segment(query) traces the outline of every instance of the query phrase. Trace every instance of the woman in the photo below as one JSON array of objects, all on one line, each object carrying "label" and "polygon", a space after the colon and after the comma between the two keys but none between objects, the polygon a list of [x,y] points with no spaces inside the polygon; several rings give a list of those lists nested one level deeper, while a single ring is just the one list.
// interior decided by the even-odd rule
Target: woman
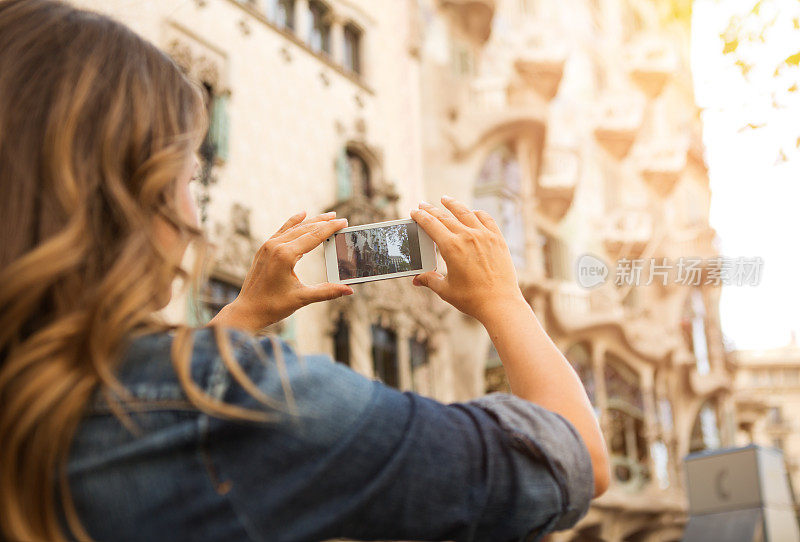
[{"label": "woman", "polygon": [[330,360],[298,356],[285,345],[253,337],[253,333],[307,304],[354,293],[343,285],[303,286],[292,271],[298,259],[347,222],[328,214],[305,220],[302,213],[292,217],[258,252],[239,296],[203,330],[159,326],[152,314],[168,302],[174,278],[197,276],[179,267],[188,243],[203,244],[188,186],[196,167],[195,154],[205,130],[202,96],[166,55],[116,21],[49,0],[0,1],[0,214],[3,218],[0,258],[0,534],[7,540],[316,540],[334,537],[400,539],[509,540],[569,527],[585,513],[591,498],[608,487],[608,464],[603,439],[579,379],[543,331],[520,292],[507,246],[491,216],[443,197],[444,209],[423,203],[411,215],[436,242],[447,264],[448,274],[424,273],[413,280],[485,325],[503,361],[514,395],[494,395],[470,402],[445,405],[371,381]]}]

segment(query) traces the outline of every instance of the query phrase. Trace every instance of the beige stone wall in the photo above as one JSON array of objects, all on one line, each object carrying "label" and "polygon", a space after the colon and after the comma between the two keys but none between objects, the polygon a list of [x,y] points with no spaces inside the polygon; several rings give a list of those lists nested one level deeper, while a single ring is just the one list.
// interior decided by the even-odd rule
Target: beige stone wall
[{"label": "beige stone wall", "polygon": [[[648,1],[470,0],[332,0],[332,56],[316,54],[305,44],[305,34],[280,30],[264,16],[268,0],[237,2],[233,0],[149,1],[83,0],[79,3],[112,13],[176,56],[195,76],[215,77],[215,90],[229,94],[229,153],[212,170],[206,229],[220,249],[215,275],[236,283],[245,274],[251,251],[297,209],[314,213],[334,208],[356,221],[403,216],[421,199],[436,202],[443,193],[479,204],[507,204],[510,230],[518,231],[519,285],[560,348],[581,367],[610,446],[627,450],[614,456],[615,466],[624,472],[574,531],[554,537],[619,540],[636,533],[640,540],[679,540],[686,509],[680,461],[692,448],[692,433],[705,406],[717,420],[719,445],[731,445],[736,426],[730,367],[725,358],[718,318],[719,287],[683,285],[614,287],[615,260],[716,256],[708,220],[710,193],[688,63],[688,22],[670,19],[661,3]],[[448,402],[485,394],[487,363],[492,364],[489,339],[479,325],[403,279],[359,286],[351,298],[299,310],[283,332],[303,352],[332,352],[333,321],[343,312],[350,328],[351,367],[373,377],[370,325],[379,324],[397,332],[399,387],[421,391]],[[359,152],[388,197],[337,199],[337,161],[347,145]],[[341,25],[350,20],[363,30],[363,76],[355,76],[342,69]],[[610,265],[611,276],[604,286],[588,291],[575,282],[576,257],[590,252]],[[427,339],[430,362],[422,389],[411,367],[408,340]],[[297,274],[311,283],[325,280],[323,256],[319,250],[300,261]],[[496,180],[488,167],[502,145],[510,169]],[[708,364],[699,346],[690,344],[692,324],[705,336]],[[249,235],[235,232],[233,208],[239,217],[249,214]],[[187,300],[177,298],[169,314],[181,319]],[[298,0],[298,28],[305,30],[303,0]],[[636,414],[619,420],[620,404]],[[574,352],[586,347],[583,362]],[[624,382],[633,382],[628,399]]]}]

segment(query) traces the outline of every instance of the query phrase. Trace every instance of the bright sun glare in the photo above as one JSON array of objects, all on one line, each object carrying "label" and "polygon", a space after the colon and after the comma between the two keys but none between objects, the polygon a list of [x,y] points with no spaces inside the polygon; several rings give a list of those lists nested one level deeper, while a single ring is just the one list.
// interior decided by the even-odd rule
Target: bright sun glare
[{"label": "bright sun glare", "polygon": [[[764,260],[760,286],[725,287],[720,308],[724,335],[739,349],[771,348],[788,344],[792,331],[800,330],[800,248],[797,241],[800,224],[800,90],[800,67],[789,62],[777,74],[776,66],[793,53],[800,52],[800,3],[795,0],[760,1],[754,16],[755,0],[695,0],[693,10],[692,41],[692,68],[697,102],[703,111],[704,133],[712,192],[711,223],[721,237],[721,252],[726,257],[759,256]],[[754,30],[755,42],[740,40],[735,55],[723,53],[723,35],[733,15],[747,15],[747,32]]]}]

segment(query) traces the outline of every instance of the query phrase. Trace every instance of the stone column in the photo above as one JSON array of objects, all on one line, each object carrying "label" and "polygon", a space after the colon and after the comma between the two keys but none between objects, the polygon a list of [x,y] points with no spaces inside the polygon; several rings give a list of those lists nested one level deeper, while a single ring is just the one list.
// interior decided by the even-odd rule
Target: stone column
[{"label": "stone column", "polygon": [[720,434],[720,443],[722,447],[736,446],[736,437],[735,405],[732,394],[726,393],[720,397],[719,402]]},{"label": "stone column", "polygon": [[349,322],[350,328],[350,345],[351,365],[354,370],[370,378],[374,378],[374,370],[372,360],[371,322],[369,316],[367,308],[363,303],[355,303],[351,315]]},{"label": "stone column", "polygon": [[410,362],[410,356],[409,339],[413,334],[411,323],[406,315],[401,313],[397,316],[395,329],[397,338],[397,357],[399,378],[398,387],[402,390],[411,390],[413,387]]},{"label": "stone column", "polygon": [[295,33],[304,43],[308,43],[309,37],[309,0],[295,0],[294,13]]},{"label": "stone column", "polygon": [[591,352],[592,370],[594,374],[595,386],[595,397],[596,407],[600,414],[599,421],[604,435],[608,435],[609,425],[609,421],[607,413],[607,394],[604,376],[604,366],[605,346],[601,340],[595,340],[591,342]]},{"label": "stone column", "polygon": [[440,374],[441,372],[440,367],[442,364],[442,351],[443,335],[441,331],[436,331],[428,336],[428,360],[429,366],[428,368],[430,381],[429,396],[436,398],[440,400],[442,385]]},{"label": "stone column", "polygon": [[641,392],[643,396],[644,420],[644,435],[647,448],[646,453],[647,460],[646,464],[651,476],[651,484],[655,477],[655,465],[650,448],[658,437],[658,428],[656,414],[656,407],[654,397],[654,377],[652,369],[641,374]]},{"label": "stone column", "polygon": [[331,58],[335,64],[342,66],[344,63],[344,22],[339,16],[333,16],[331,27],[330,36]]}]

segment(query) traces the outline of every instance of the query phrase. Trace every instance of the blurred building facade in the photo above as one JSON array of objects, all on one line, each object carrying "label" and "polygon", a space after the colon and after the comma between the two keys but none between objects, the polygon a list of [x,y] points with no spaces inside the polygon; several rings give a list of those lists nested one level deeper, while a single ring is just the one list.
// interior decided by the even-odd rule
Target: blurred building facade
[{"label": "blurred building facade", "polygon": [[[553,535],[556,540],[678,540],[686,517],[680,459],[689,452],[732,444],[736,428],[731,367],[724,354],[718,311],[719,286],[709,283],[714,233],[708,223],[710,194],[689,68],[687,3],[640,0],[207,0],[132,2],[117,0],[83,0],[78,3],[113,14],[166,50],[206,91],[212,126],[202,150],[206,165],[198,194],[204,227],[219,250],[210,283],[200,296],[205,314],[197,314],[189,303],[188,318],[201,321],[235,296],[256,248],[293,212],[335,210],[353,225],[402,217],[422,199],[435,202],[444,193],[489,210],[502,226],[516,263],[523,293],[583,380],[603,428],[612,455],[614,484],[573,531]],[[499,360],[483,327],[404,279],[357,285],[355,296],[302,309],[274,329],[303,352],[325,352],[363,374],[446,401],[464,400],[507,386]],[[680,284],[671,273],[663,282],[650,260],[675,263],[679,257],[706,258],[697,269],[697,284]],[[605,283],[587,290],[576,283],[576,260],[586,253],[606,262],[610,271]],[[299,262],[297,274],[309,283],[325,281],[324,260],[320,250]],[[641,285],[617,276],[616,262],[642,260]],[[182,318],[188,304],[180,299],[171,310]]]},{"label": "blurred building facade", "polygon": [[778,448],[783,451],[786,468],[791,480],[796,502],[800,501],[800,347],[794,340],[789,344],[780,348],[765,350],[740,350],[731,353],[731,357],[736,366],[735,388],[737,397],[738,427],[737,444],[746,445],[751,443]]}]

